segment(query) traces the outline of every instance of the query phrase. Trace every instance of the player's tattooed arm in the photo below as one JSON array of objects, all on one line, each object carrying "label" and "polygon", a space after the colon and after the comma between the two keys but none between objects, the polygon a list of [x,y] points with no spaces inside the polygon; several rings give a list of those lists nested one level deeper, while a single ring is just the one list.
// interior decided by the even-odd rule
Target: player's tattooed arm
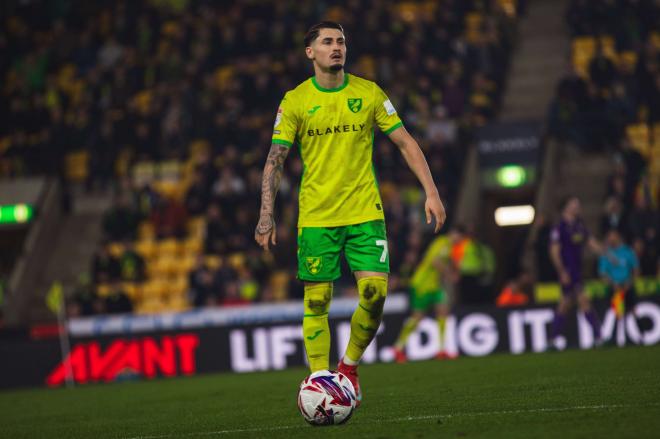
[{"label": "player's tattooed arm", "polygon": [[276,243],[276,232],[274,216],[274,203],[281,181],[283,170],[283,165],[290,148],[279,144],[272,144],[265,165],[262,180],[262,185],[261,206],[259,220],[255,232],[255,239],[259,245],[268,250],[270,240],[274,246]]}]

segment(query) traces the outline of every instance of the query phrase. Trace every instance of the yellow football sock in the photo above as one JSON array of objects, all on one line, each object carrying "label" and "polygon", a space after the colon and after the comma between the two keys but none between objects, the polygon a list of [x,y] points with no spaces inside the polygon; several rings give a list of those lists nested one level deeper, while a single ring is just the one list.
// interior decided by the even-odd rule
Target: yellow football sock
[{"label": "yellow football sock", "polygon": [[304,305],[303,334],[307,357],[310,369],[312,373],[320,370],[325,370],[329,369],[329,356],[331,340],[328,321],[328,313],[332,297],[333,288],[333,284],[329,282],[325,282],[311,285],[305,285],[304,290]]},{"label": "yellow football sock", "polygon": [[444,316],[439,316],[441,317],[437,317],[437,321],[439,338],[439,343],[440,351],[444,351],[444,338],[446,322],[446,317]]},{"label": "yellow football sock", "polygon": [[402,350],[405,346],[407,340],[409,336],[413,333],[417,326],[419,322],[415,317],[409,317],[404,323],[401,330],[400,334],[395,344],[395,348]]},{"label": "yellow football sock", "polygon": [[349,341],[345,355],[351,362],[357,363],[362,357],[366,349],[376,334],[382,318],[383,308],[387,292],[387,278],[374,276],[375,277],[366,277],[358,280],[359,304],[352,317],[351,322],[351,331]]}]

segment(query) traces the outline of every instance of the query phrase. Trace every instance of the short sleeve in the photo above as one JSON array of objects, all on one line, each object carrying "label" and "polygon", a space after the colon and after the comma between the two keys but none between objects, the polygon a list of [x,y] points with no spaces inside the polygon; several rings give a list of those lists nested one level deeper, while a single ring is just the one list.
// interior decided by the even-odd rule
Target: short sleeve
[{"label": "short sleeve", "polygon": [[556,227],[553,227],[550,233],[550,243],[560,243],[560,238],[561,238],[559,226],[554,226]]},{"label": "short sleeve", "polygon": [[375,85],[375,97],[374,102],[375,108],[374,112],[375,120],[380,130],[384,133],[388,135],[398,128],[404,125],[403,124],[396,111],[393,105],[387,96],[378,85]]},{"label": "short sleeve", "polygon": [[292,146],[296,137],[299,121],[296,111],[295,104],[289,92],[287,92],[281,102],[276,115],[273,129],[272,144],[280,144],[288,147]]}]

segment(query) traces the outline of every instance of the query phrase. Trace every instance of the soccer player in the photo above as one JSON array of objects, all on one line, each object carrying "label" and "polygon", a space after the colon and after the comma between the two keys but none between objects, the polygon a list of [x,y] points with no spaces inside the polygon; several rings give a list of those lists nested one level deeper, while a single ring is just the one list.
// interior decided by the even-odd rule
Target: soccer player
[{"label": "soccer player", "polygon": [[362,395],[358,380],[357,366],[380,325],[387,289],[389,267],[388,246],[382,204],[372,163],[373,133],[376,126],[394,142],[426,192],[425,211],[428,225],[434,218],[436,234],[446,219],[445,211],[425,158],[417,143],[406,130],[389,98],[375,83],[344,72],[347,49],[343,28],[338,23],[325,21],[311,27],[304,38],[306,56],[313,64],[315,75],[285,94],[276,115],[271,146],[263,173],[260,217],[255,232],[255,240],[266,250],[277,242],[273,206],[283,170],[283,164],[293,144],[298,143],[304,167],[299,196],[298,243],[298,278],[304,282],[304,302],[303,335],[309,365],[312,372],[329,369],[330,339],[328,313],[333,292],[333,282],[340,277],[339,257],[343,253],[356,279],[359,295],[359,305],[352,316],[349,343],[337,369],[354,383],[359,403]]},{"label": "soccer player", "polygon": [[582,256],[584,244],[588,245],[593,252],[600,255],[602,251],[600,244],[589,233],[584,223],[580,217],[581,208],[579,198],[570,196],[563,200],[560,206],[561,212],[561,218],[558,224],[552,229],[550,237],[550,253],[551,259],[559,276],[562,290],[562,297],[556,310],[553,322],[551,335],[554,348],[558,349],[562,348],[559,337],[562,333],[567,314],[576,299],[579,307],[592,327],[597,346],[602,343],[600,335],[600,324],[597,314],[591,305],[590,300],[583,289],[582,276]]},{"label": "soccer player", "polygon": [[445,234],[436,238],[428,248],[410,281],[411,315],[404,323],[399,336],[394,346],[395,362],[402,363],[407,361],[404,349],[407,340],[429,309],[434,309],[437,323],[440,347],[437,357],[438,359],[455,358],[455,356],[446,353],[443,346],[446,319],[449,314],[450,306],[448,291],[442,279],[446,277],[459,275],[451,263],[451,255],[452,243],[450,237]]}]

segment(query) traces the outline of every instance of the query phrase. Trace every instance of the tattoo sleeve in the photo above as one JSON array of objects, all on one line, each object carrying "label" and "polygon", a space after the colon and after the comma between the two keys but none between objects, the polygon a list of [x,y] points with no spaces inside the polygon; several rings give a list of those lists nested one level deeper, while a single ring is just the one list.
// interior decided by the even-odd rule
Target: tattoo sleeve
[{"label": "tattoo sleeve", "polygon": [[[261,202],[260,217],[266,216],[272,218],[274,210],[274,202],[280,183],[283,171],[283,164],[289,152],[289,148],[279,144],[272,144],[265,165],[262,180],[262,187]],[[266,233],[272,229],[273,225],[273,221],[259,221],[257,232],[261,234]]]}]

